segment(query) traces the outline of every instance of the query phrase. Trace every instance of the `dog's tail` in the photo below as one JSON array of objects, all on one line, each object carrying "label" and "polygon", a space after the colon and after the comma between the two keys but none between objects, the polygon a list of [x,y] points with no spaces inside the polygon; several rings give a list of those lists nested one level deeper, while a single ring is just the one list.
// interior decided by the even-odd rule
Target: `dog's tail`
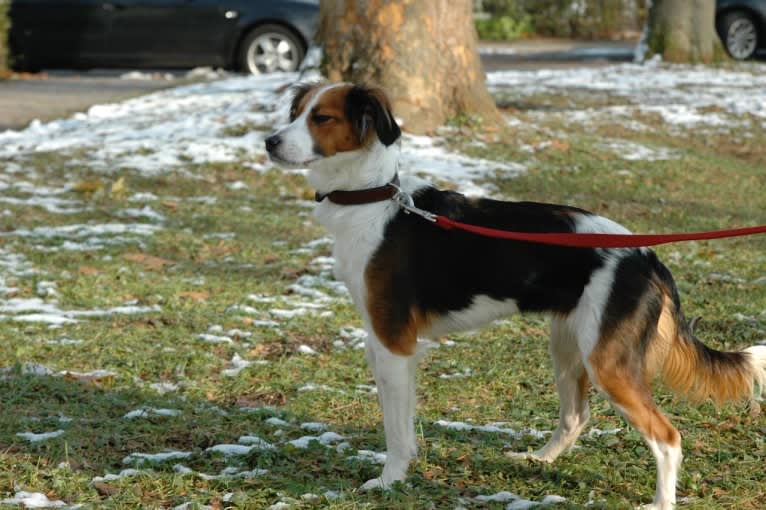
[{"label": "dog's tail", "polygon": [[723,352],[708,347],[694,336],[687,327],[681,327],[675,339],[669,347],[661,372],[661,379],[676,392],[688,395],[697,401],[709,398],[717,402],[741,400],[751,395],[760,396],[766,387],[766,346],[754,346],[738,352]]},{"label": "dog's tail", "polygon": [[692,326],[685,320],[681,311],[677,293],[668,271],[664,283],[670,283],[669,294],[658,327],[660,344],[655,352],[654,362],[662,381],[676,392],[690,396],[694,400],[711,399],[717,403],[741,400],[750,396],[757,398],[762,397],[766,391],[766,345],[753,346],[738,352],[727,352],[719,351],[707,346],[694,335]]}]

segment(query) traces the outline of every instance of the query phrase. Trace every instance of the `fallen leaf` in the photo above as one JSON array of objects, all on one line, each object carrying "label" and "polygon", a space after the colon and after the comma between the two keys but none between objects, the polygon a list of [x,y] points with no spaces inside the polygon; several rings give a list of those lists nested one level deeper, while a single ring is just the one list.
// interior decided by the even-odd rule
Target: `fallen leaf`
[{"label": "fallen leaf", "polygon": [[125,182],[125,178],[124,177],[120,177],[117,181],[113,182],[110,187],[110,193],[114,194],[118,194],[126,190]]},{"label": "fallen leaf", "polygon": [[160,270],[167,266],[175,265],[173,261],[159,257],[142,253],[127,253],[124,257],[128,260],[142,265],[151,270]]},{"label": "fallen leaf", "polygon": [[81,181],[73,185],[71,189],[72,191],[80,193],[94,193],[99,192],[103,190],[105,185],[101,180],[97,179],[93,179],[91,180],[87,180]]},{"label": "fallen leaf", "polygon": [[210,293],[206,291],[183,291],[178,293],[178,297],[182,299],[189,299],[197,301],[206,301],[210,297]]},{"label": "fallen leaf", "polygon": [[120,489],[117,488],[105,483],[101,482],[94,482],[92,485],[97,491],[101,496],[109,497],[116,494],[120,492]]},{"label": "fallen leaf", "polygon": [[286,268],[281,271],[281,275],[291,279],[296,278],[306,273],[306,268]]}]

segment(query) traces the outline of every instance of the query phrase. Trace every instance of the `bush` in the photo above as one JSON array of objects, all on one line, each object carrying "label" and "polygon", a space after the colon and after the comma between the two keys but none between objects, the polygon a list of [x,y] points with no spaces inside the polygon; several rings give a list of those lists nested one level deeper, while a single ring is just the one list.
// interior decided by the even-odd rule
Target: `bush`
[{"label": "bush", "polygon": [[8,13],[10,5],[10,1],[6,0],[0,0],[0,77],[8,71],[8,34],[10,27],[10,22],[8,17]]},{"label": "bush", "polygon": [[482,0],[480,4],[482,10],[489,15],[489,19],[477,20],[477,30],[482,39],[501,40],[511,39],[528,34],[543,36],[581,38],[599,38],[620,36],[628,32],[637,32],[641,30],[647,13],[647,0]]},{"label": "bush", "polygon": [[485,40],[504,41],[516,39],[533,33],[531,18],[527,15],[522,16],[520,20],[508,15],[503,15],[484,19],[476,19],[476,26],[480,39]]}]

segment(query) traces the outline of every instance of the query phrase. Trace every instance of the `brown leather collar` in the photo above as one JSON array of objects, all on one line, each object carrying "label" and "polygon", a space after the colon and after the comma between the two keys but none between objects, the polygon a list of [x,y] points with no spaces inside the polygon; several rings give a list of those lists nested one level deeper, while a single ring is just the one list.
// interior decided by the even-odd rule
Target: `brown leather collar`
[{"label": "brown leather collar", "polygon": [[337,190],[323,194],[316,191],[315,198],[316,202],[322,202],[326,197],[332,202],[339,205],[358,205],[383,201],[391,198],[398,193],[399,181],[398,174],[395,174],[394,178],[387,184],[378,187],[352,191]]}]

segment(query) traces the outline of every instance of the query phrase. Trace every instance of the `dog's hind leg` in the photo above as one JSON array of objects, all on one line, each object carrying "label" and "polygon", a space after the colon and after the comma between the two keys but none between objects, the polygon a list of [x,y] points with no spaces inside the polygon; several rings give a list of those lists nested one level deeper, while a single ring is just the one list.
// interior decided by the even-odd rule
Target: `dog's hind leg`
[{"label": "dog's hind leg", "polygon": [[507,455],[513,458],[528,458],[548,462],[552,462],[562,453],[571,447],[578,438],[590,417],[587,393],[589,382],[588,376],[583,365],[576,338],[572,333],[564,319],[554,317],[551,322],[551,336],[549,349],[552,359],[560,402],[559,424],[548,443],[536,452],[509,452]]},{"label": "dog's hind leg", "polygon": [[618,362],[611,355],[608,359],[599,359],[597,350],[591,359],[596,382],[616,409],[624,416],[629,423],[639,431],[655,457],[657,470],[656,477],[656,493],[653,503],[642,507],[647,510],[671,510],[676,500],[676,482],[682,459],[681,438],[677,430],[654,403],[649,386],[641,374]]},{"label": "dog's hind leg", "polygon": [[663,296],[656,286],[650,286],[629,306],[619,307],[615,306],[608,310],[610,319],[601,329],[599,337],[585,363],[594,385],[605,394],[614,407],[640,433],[654,455],[656,462],[656,493],[653,503],[642,508],[652,510],[671,510],[676,501],[676,482],[682,459],[681,436],[669,420],[655,404],[651,391],[651,376],[658,364],[664,362],[663,338],[668,334],[675,334],[671,316],[663,312]]},{"label": "dog's hind leg", "polygon": [[362,487],[362,491],[377,488],[387,488],[394,482],[405,478],[410,461],[417,455],[416,438],[414,424],[416,397],[415,387],[416,381],[417,355],[393,354],[371,332],[367,340],[367,357],[371,364],[383,413],[387,453],[384,468],[380,477],[369,480]]}]

